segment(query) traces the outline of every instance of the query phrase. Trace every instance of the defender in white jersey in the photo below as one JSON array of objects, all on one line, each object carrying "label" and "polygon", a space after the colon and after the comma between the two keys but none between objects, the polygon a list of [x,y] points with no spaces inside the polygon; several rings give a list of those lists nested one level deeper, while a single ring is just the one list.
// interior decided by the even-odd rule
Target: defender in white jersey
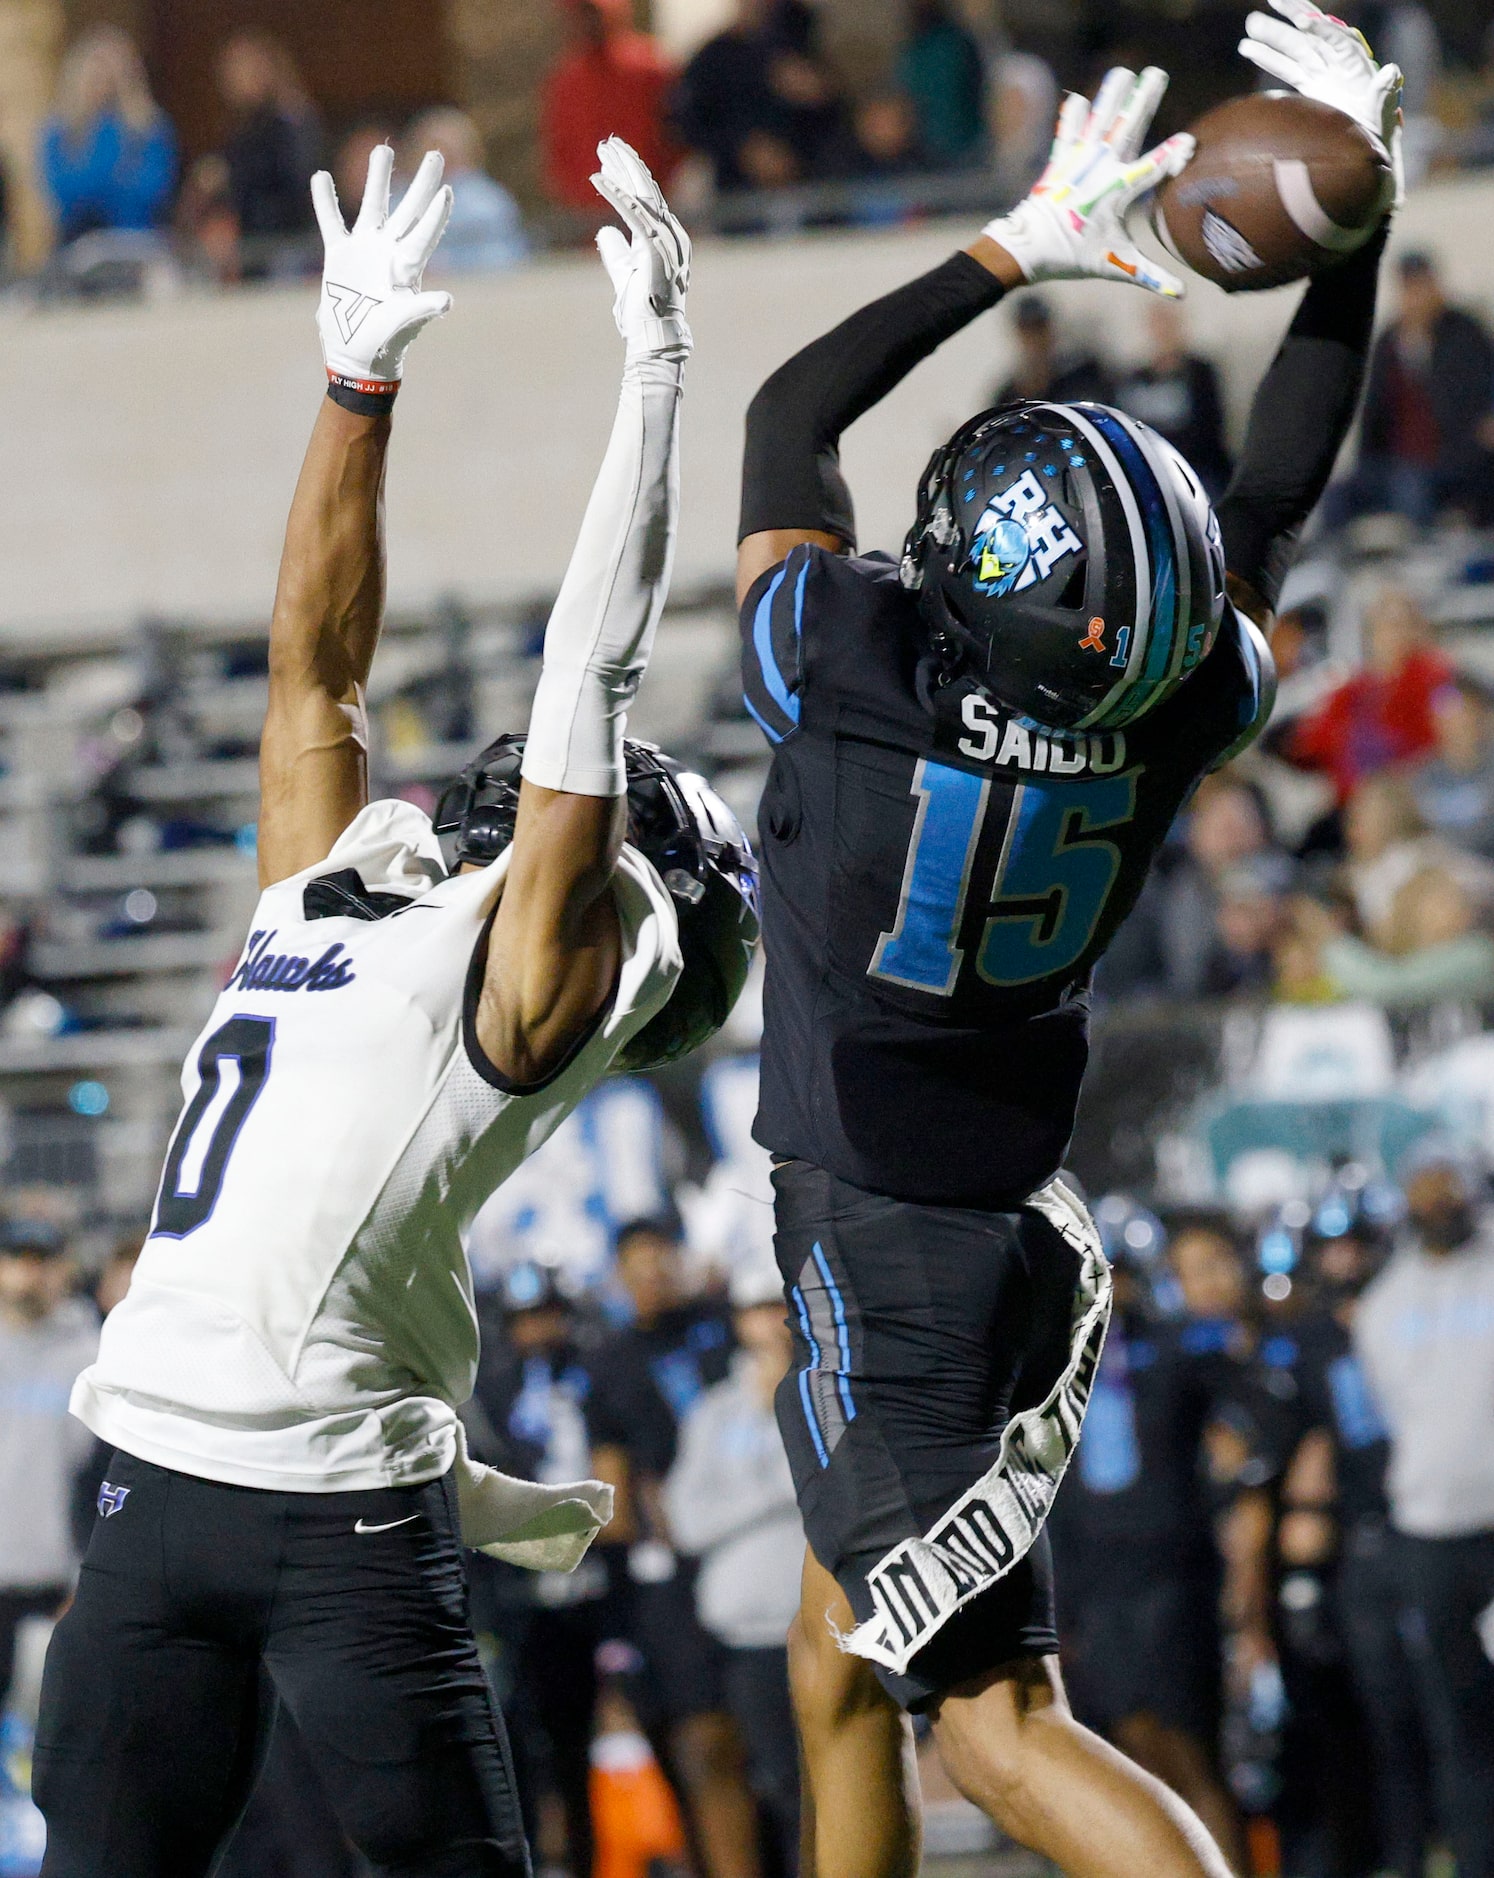
[{"label": "defender in white jersey", "polygon": [[392,404],[410,339],[450,303],[420,285],[451,204],[434,154],[390,213],[391,150],[375,151],[358,220],[346,230],[328,176],[312,184],[328,255],[318,316],[330,384],[292,507],[272,627],[270,701],[261,749],[260,900],[244,950],[183,1070],[184,1103],[135,1280],[75,1391],[73,1410],[114,1449],[75,1605],[53,1640],[38,1732],[35,1790],[48,1824],[47,1878],[192,1878],[211,1869],[243,1806],[276,1703],[290,1711],[349,1839],[388,1878],[464,1878],[529,1869],[509,1758],[466,1619],[461,1543],[540,1569],[574,1566],[611,1509],[609,1488],[517,1483],[469,1460],[456,1410],[471,1395],[479,1346],[464,1233],[479,1204],[610,1069],[643,1066],[699,1041],[730,1009],[756,933],[753,863],[739,830],[700,782],[622,735],[667,586],[678,491],[676,448],[690,245],[642,163],[611,139],[595,182],[632,230],[599,235],[627,351],[616,427],[546,639],[529,738],[500,740],[457,784],[446,848],[415,805],[367,799],[364,689],[383,611],[382,480]]}]

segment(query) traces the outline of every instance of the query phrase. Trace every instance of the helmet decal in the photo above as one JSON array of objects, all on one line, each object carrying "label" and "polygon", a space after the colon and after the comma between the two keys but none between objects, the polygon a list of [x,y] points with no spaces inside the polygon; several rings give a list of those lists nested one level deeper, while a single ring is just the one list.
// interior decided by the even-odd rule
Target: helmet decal
[{"label": "helmet decal", "polygon": [[1006,489],[990,499],[976,526],[970,554],[977,591],[994,596],[1024,589],[1048,576],[1063,557],[1083,551],[1083,546],[1033,469],[1027,469]]},{"label": "helmet decal", "polygon": [[1030,568],[1031,548],[1026,530],[1016,521],[1002,514],[993,504],[982,516],[972,543],[971,559],[976,568],[976,588],[982,592],[997,595],[1013,590],[1022,574]]}]

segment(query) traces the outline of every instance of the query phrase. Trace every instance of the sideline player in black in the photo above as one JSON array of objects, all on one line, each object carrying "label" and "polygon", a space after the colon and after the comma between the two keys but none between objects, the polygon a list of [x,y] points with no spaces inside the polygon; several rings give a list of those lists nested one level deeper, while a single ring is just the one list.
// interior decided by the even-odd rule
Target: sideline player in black
[{"label": "sideline player in black", "polygon": [[[837,457],[839,435],[941,343],[1022,282],[1089,275],[1180,292],[1127,241],[1124,212],[1189,152],[1186,137],[1137,156],[1166,78],[1112,71],[1094,102],[1067,100],[1049,166],[1030,197],[938,269],[856,313],[769,378],[748,412],[739,572],[747,700],[776,750],[762,807],[768,972],[759,1139],[776,1157],[778,1250],[796,1332],[796,1365],[778,1399],[811,1549],[791,1665],[811,1791],[810,1860],[818,1878],[890,1878],[918,1867],[904,1708],[924,1710],[954,1782],[1013,1836],[1079,1878],[1220,1878],[1224,1859],[1184,1803],[1070,1717],[1058,1675],[1045,1515],[1077,1434],[1108,1313],[1109,1276],[1088,1216],[1057,1179],[1085,1066],[1089,971],[1137,896],[1150,861],[1193,783],[1252,737],[1270,712],[1273,668],[1261,634],[1295,537],[1323,487],[1360,395],[1382,236],[1311,284],[1257,398],[1242,464],[1216,520],[1192,470],[1147,428],[1100,406],[1017,405],[972,418],[930,462],[902,560],[855,554],[852,509]],[[1250,51],[1393,146],[1398,73],[1377,67],[1358,36],[1298,0],[1278,0],[1301,25],[1252,18]]]},{"label": "sideline player in black", "polygon": [[[1078,1713],[1189,1803],[1237,1872],[1250,1869],[1241,1822],[1219,1765],[1223,1657],[1222,1608],[1243,1609],[1244,1589],[1225,1565],[1240,1550],[1234,1534],[1244,1492],[1259,1504],[1244,1509],[1253,1527],[1268,1527],[1269,1509],[1259,1486],[1247,1332],[1240,1322],[1213,1316],[1170,1320],[1157,1308],[1147,1265],[1129,1255],[1123,1238],[1113,1258],[1114,1308],[1075,1462],[1056,1501],[1051,1532],[1060,1581],[1066,1673]],[[1217,1257],[1239,1263],[1228,1221],[1199,1212],[1174,1227],[1174,1242],[1188,1246],[1213,1238]]]},{"label": "sideline player in black", "polygon": [[676,1455],[681,1422],[703,1393],[729,1373],[733,1350],[731,1322],[721,1306],[687,1298],[678,1235],[671,1220],[640,1218],[619,1229],[616,1274],[633,1312],[632,1321],[601,1340],[593,1358],[594,1385],[585,1408],[595,1471],[616,1493],[616,1513],[600,1544],[624,1618],[624,1633],[641,1658],[626,1693],[680,1801],[698,1866],[710,1878],[758,1878],[757,1820],[741,1736],[727,1706],[721,1650],[699,1620],[696,1597],[699,1562],[674,1551],[662,1489]]}]

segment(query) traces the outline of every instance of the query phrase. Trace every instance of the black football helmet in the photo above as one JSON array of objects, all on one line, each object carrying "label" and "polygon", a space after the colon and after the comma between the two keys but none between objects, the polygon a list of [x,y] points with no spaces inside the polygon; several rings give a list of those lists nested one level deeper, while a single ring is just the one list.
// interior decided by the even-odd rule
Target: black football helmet
[{"label": "black football helmet", "polygon": [[1158,706],[1195,669],[1213,645],[1224,609],[1224,558],[1217,521],[1197,476],[1179,453],[1148,426],[1104,405],[1026,402],[999,407],[972,418],[932,457],[921,484],[918,515],[904,547],[901,571],[939,645],[997,702],[1040,727],[1065,731],[1118,729]]},{"label": "black football helmet", "polygon": [[[682,767],[652,744],[630,739],[625,742],[628,842],[651,862],[672,897],[678,920],[684,970],[667,1004],[627,1044],[614,1065],[619,1072],[637,1073],[662,1067],[699,1047],[725,1023],[744,985],[759,930],[757,866],[748,839],[729,808],[701,776]],[[507,734],[488,746],[442,793],[433,821],[448,867],[453,870],[465,861],[487,866],[514,838],[525,735]]]}]

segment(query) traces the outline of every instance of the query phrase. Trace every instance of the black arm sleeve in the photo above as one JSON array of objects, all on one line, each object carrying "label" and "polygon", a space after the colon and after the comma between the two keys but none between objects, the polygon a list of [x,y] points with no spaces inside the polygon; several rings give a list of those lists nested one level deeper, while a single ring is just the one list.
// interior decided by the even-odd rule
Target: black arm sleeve
[{"label": "black arm sleeve", "polygon": [[1310,283],[1280,349],[1257,391],[1239,464],[1218,508],[1228,569],[1274,607],[1297,538],[1324,489],[1359,401],[1374,324],[1377,273],[1389,226],[1385,226],[1346,262],[1316,276]]},{"label": "black arm sleeve", "polygon": [[801,529],[827,532],[854,546],[854,514],[850,494],[840,469],[838,443],[843,430],[891,391],[914,366],[1003,297],[1004,289],[992,273],[962,251],[932,271],[867,306],[791,358],[761,386],[747,413],[739,539],[762,531]]}]

